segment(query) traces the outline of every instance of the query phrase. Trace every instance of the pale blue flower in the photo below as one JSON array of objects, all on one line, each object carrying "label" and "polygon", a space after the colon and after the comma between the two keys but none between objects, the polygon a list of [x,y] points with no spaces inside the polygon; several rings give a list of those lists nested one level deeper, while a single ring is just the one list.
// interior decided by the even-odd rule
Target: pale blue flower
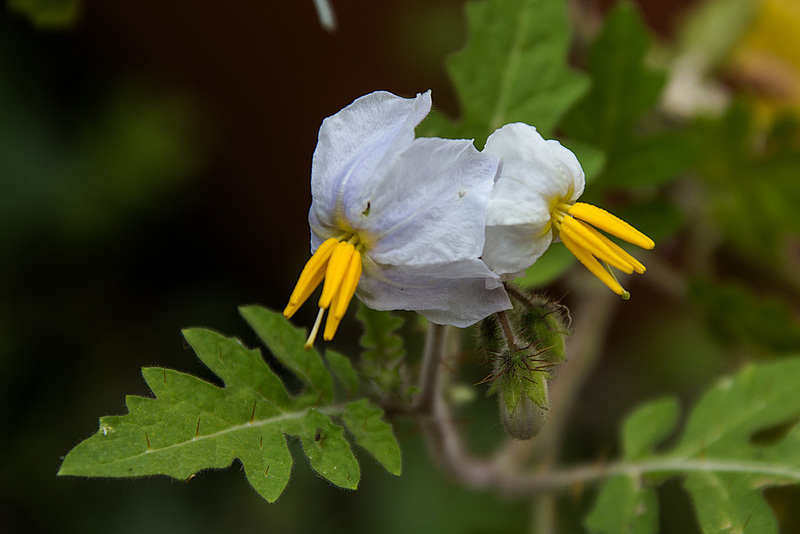
[{"label": "pale blue flower", "polygon": [[323,339],[331,340],[354,292],[367,306],[379,310],[414,310],[435,323],[465,327],[511,305],[498,277],[480,259],[484,244],[486,211],[497,168],[497,158],[477,152],[471,141],[414,137],[414,129],[431,109],[430,92],[406,100],[387,92],[375,92],[360,98],[322,123],[312,165],[312,204],[309,215],[312,255],[283,314],[290,317],[325,279],[318,318],[309,341],[313,340],[325,309],[330,309]]}]

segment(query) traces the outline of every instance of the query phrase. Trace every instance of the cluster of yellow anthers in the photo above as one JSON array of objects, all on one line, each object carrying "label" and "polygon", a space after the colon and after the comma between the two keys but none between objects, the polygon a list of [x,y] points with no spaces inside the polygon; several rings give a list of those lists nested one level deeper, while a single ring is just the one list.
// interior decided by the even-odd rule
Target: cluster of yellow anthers
[{"label": "cluster of yellow anthers", "polygon": [[356,235],[342,238],[330,238],[322,243],[306,264],[290,297],[289,302],[283,313],[285,317],[291,318],[324,279],[323,289],[319,301],[319,312],[311,332],[304,346],[306,350],[310,349],[318,332],[325,310],[330,308],[323,334],[323,339],[328,342],[333,338],[355,292],[362,272],[362,247]]},{"label": "cluster of yellow anthers", "polygon": [[652,249],[655,245],[654,241],[623,220],[602,209],[587,203],[577,202],[571,205],[559,202],[551,216],[551,220],[561,240],[574,256],[591,272],[617,294],[627,299],[631,296],[620,284],[608,266],[614,267],[627,274],[645,273],[645,266],[608,238],[593,227],[595,227],[637,246],[646,249]]}]

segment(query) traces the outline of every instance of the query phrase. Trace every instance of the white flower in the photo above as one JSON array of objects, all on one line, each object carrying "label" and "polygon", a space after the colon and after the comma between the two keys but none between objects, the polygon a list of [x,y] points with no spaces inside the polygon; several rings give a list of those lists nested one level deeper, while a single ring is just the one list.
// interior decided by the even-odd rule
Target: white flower
[{"label": "white flower", "polygon": [[545,252],[552,242],[559,239],[589,270],[615,292],[625,298],[629,296],[610,270],[608,264],[629,274],[634,272],[642,273],[646,270],[643,265],[591,225],[631,243],[647,249],[655,247],[652,240],[625,222],[605,211],[592,205],[576,202],[584,190],[584,173],[574,154],[554,140],[544,140],[534,127],[522,123],[507,124],[488,137],[483,153],[500,158],[500,167],[489,205],[486,223],[486,241],[482,258],[493,271],[510,280],[519,276]]},{"label": "white flower", "polygon": [[414,138],[414,128],[431,110],[430,92],[406,100],[386,92],[375,92],[360,98],[322,123],[312,165],[312,204],[309,215],[312,257],[307,264],[283,314],[291,317],[320,283],[325,281],[319,303],[320,312],[306,346],[312,344],[325,309],[330,309],[322,338],[331,340],[355,292],[366,305],[376,310],[415,310],[433,322],[464,327],[511,305],[498,277],[479,259],[483,248],[486,210],[497,168],[497,159],[478,152],[469,140],[449,140],[434,138]]}]

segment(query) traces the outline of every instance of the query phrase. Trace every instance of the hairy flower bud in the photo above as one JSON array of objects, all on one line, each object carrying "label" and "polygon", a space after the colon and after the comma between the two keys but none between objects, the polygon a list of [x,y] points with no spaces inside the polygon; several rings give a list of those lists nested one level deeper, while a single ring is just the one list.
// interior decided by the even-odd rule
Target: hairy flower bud
[{"label": "hairy flower bud", "polygon": [[481,325],[481,344],[492,364],[492,373],[483,381],[491,383],[488,394],[498,394],[498,406],[501,420],[508,433],[516,439],[530,439],[539,433],[546,423],[549,411],[548,381],[552,379],[555,368],[565,360],[565,337],[570,334],[568,328],[569,316],[565,307],[545,297],[532,297],[516,292],[510,292],[521,304],[512,311],[488,318]]}]

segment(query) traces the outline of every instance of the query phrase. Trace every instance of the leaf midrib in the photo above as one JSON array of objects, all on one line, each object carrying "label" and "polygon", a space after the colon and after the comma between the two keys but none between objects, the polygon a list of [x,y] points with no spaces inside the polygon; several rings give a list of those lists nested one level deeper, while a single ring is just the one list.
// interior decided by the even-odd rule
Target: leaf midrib
[{"label": "leaf midrib", "polygon": [[213,433],[204,435],[194,436],[190,439],[159,448],[149,448],[142,452],[135,455],[115,459],[105,464],[110,465],[118,462],[135,460],[142,457],[155,453],[161,453],[168,450],[182,447],[202,440],[218,438],[230,433],[234,433],[245,429],[265,427],[278,422],[303,418],[310,410],[314,409],[325,415],[332,416],[340,415],[344,410],[344,405],[340,404],[318,408],[310,407],[294,412],[285,412],[278,416],[231,426]]}]

